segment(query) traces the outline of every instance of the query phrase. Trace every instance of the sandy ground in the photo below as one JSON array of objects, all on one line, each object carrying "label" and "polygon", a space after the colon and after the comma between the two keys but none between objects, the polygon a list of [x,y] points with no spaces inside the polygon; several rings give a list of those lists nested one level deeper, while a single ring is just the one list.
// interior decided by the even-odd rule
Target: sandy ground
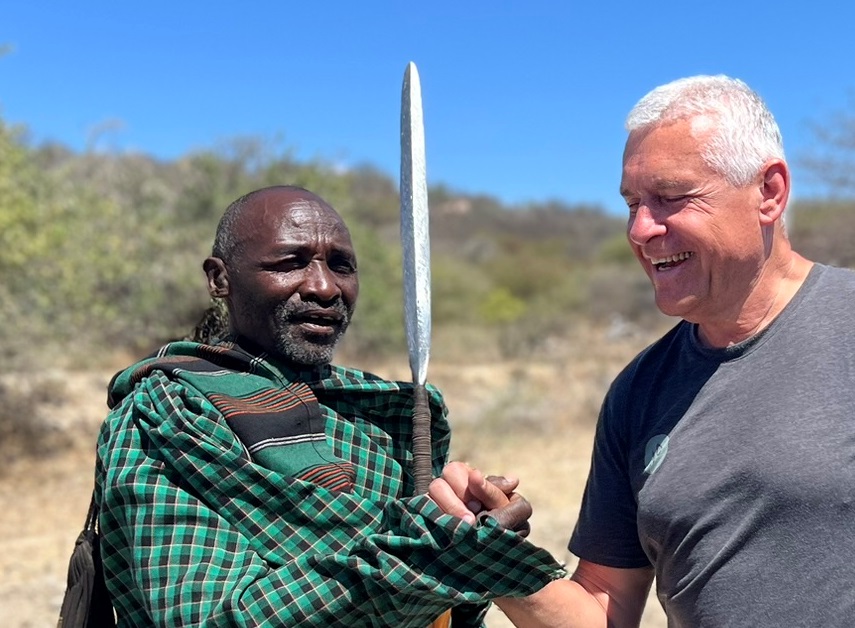
[{"label": "sandy ground", "polygon": [[[445,391],[455,432],[452,456],[472,463],[490,473],[510,472],[522,478],[520,490],[534,505],[530,541],[543,546],[572,568],[573,560],[565,550],[576,516],[588,466],[594,416],[605,386],[642,340],[616,345],[611,353],[599,351],[596,361],[567,363],[554,361],[524,365],[504,363],[459,367],[439,364],[431,365],[430,378]],[[72,443],[55,454],[39,459],[18,458],[6,463],[0,473],[0,626],[43,628],[55,626],[64,588],[68,557],[85,517],[93,480],[93,442],[104,411],[104,388],[110,372],[67,375],[65,393],[43,410],[51,415],[49,419],[73,436]],[[656,600],[651,599],[642,624],[643,628],[663,628],[666,622]],[[488,615],[488,627],[500,628],[512,625],[497,608]],[[399,368],[374,367],[374,371],[386,376],[408,378]]]}]

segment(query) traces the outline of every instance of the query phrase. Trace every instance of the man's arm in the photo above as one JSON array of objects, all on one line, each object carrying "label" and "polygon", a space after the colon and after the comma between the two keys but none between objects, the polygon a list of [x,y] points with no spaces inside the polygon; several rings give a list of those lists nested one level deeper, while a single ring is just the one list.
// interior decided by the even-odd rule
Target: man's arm
[{"label": "man's arm", "polygon": [[513,623],[520,628],[583,628],[604,627],[627,628],[638,627],[654,574],[651,567],[628,569],[608,567],[581,560],[570,580],[556,580],[531,596],[523,598],[505,598],[494,600]]},{"label": "man's arm", "polygon": [[[550,627],[554,628],[595,627],[605,626],[621,628],[638,626],[654,574],[653,569],[649,567],[631,569],[609,567],[581,559],[570,580],[555,580],[532,595],[524,598],[500,598],[494,601],[516,625],[525,628]],[[526,522],[531,513],[530,507],[523,511],[513,508],[514,497],[523,499],[515,493],[510,493],[517,485],[517,481],[501,479],[491,482],[480,471],[460,462],[453,462],[446,466],[441,477],[431,483],[429,493],[432,499],[447,513],[472,521],[478,512],[495,508],[496,518],[504,525],[520,525],[519,513],[525,513],[521,521]]]},{"label": "man's arm", "polygon": [[425,496],[375,500],[348,492],[335,492],[267,470],[247,460],[234,434],[213,407],[180,385],[156,373],[140,382],[135,394],[113,412],[102,430],[98,451],[98,478],[103,557],[108,583],[118,614],[130,624],[152,626],[192,626],[239,625],[249,616],[258,626],[403,625],[427,624],[449,606],[478,603],[500,595],[524,595],[536,590],[561,568],[548,555],[494,525],[465,526],[447,516]]}]

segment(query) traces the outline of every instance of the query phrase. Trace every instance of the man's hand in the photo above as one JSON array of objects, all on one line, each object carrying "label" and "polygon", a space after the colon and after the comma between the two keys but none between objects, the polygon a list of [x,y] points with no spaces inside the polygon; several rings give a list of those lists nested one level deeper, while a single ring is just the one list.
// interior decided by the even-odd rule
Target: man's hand
[{"label": "man's hand", "polygon": [[461,462],[452,462],[445,467],[441,477],[433,480],[429,488],[429,496],[447,513],[458,517],[472,524],[487,517],[495,519],[501,526],[514,531],[524,537],[528,535],[530,528],[528,521],[532,513],[531,505],[525,498],[514,492],[519,483],[518,479],[499,476],[485,477],[482,472]]},{"label": "man's hand", "polygon": [[530,503],[521,495],[517,493],[513,493],[508,497],[510,498],[508,504],[502,507],[483,511],[477,515],[478,521],[483,522],[488,518],[492,518],[502,527],[515,532],[520,536],[524,538],[528,536],[530,532],[530,525],[529,520],[532,514],[532,508]]}]

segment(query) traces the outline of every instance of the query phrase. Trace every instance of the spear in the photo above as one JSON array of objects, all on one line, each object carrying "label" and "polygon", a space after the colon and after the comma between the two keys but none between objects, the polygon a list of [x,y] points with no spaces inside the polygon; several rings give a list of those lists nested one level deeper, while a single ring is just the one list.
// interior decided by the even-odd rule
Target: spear
[{"label": "spear", "polygon": [[401,232],[403,260],[404,314],[410,369],[414,386],[413,433],[413,471],[416,494],[426,493],[432,478],[431,421],[426,382],[431,340],[431,286],[429,224],[423,115],[419,75],[415,64],[410,62],[405,71],[403,83],[401,109],[401,167],[400,176]]},{"label": "spear", "polygon": [[[404,313],[410,367],[413,384],[414,405],[412,418],[413,432],[413,469],[415,494],[427,493],[432,477],[431,419],[426,383],[431,337],[431,285],[429,223],[423,114],[419,74],[414,63],[410,62],[405,71],[402,91],[401,114],[401,168],[400,173],[401,235],[403,255]],[[429,628],[448,628],[451,624],[451,611],[447,610],[432,623]]]}]

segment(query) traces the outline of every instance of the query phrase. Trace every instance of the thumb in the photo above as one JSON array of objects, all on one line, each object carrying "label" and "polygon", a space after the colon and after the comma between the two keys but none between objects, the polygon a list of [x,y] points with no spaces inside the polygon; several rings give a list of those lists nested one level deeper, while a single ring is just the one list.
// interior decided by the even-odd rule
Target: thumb
[{"label": "thumb", "polygon": [[482,473],[477,470],[473,470],[470,475],[470,490],[474,497],[480,501],[483,505],[483,509],[488,510],[502,507],[509,503],[509,499],[502,487],[498,486],[493,482],[484,477]]}]

